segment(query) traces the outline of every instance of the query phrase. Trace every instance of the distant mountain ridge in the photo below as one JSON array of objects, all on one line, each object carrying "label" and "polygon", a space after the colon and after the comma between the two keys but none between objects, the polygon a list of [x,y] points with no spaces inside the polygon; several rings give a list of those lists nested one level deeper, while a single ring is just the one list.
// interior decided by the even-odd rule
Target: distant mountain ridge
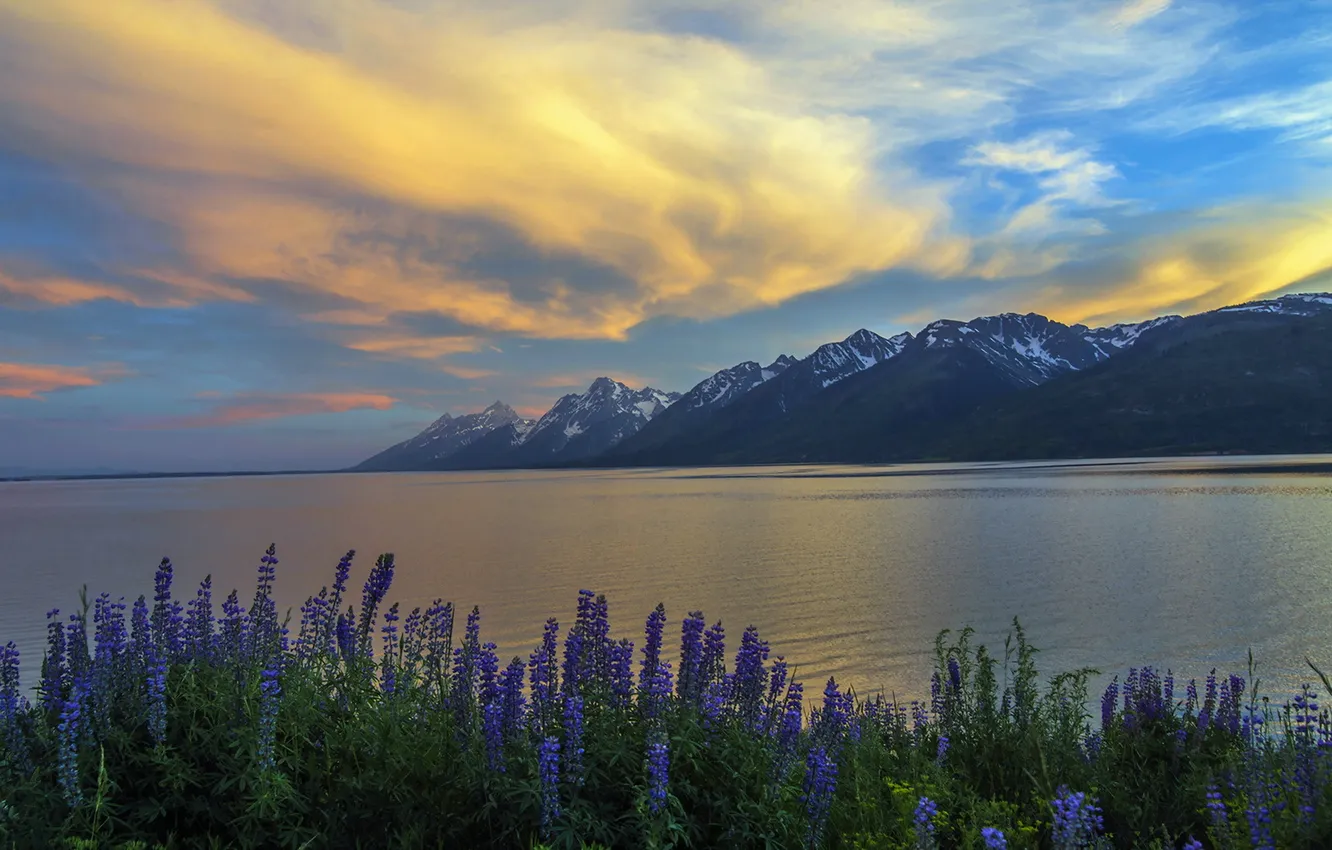
[{"label": "distant mountain ridge", "polygon": [[479,413],[454,417],[446,413],[417,435],[391,447],[359,464],[355,469],[365,471],[400,471],[428,468],[431,464],[448,457],[497,428],[522,421],[520,416],[510,407],[502,402],[497,401]]},{"label": "distant mountain ridge", "polygon": [[[1129,453],[1155,446],[1212,446],[1202,451],[1225,451],[1223,433],[1270,451],[1283,444],[1332,448],[1315,420],[1324,396],[1332,396],[1332,358],[1319,362],[1320,342],[1300,335],[1300,346],[1279,344],[1285,332],[1297,336],[1332,319],[1332,294],[1283,295],[1186,317],[1174,315],[1098,328],[1064,324],[1035,313],[934,321],[917,332],[884,337],[864,328],[801,359],[783,355],[766,367],[750,360],[712,374],[683,394],[632,388],[600,377],[584,393],[566,395],[535,423],[496,403],[485,420],[459,425],[465,417],[443,417],[421,434],[372,458],[359,468],[386,468],[384,456],[400,464],[409,447],[439,445],[456,430],[466,435],[412,469],[467,469],[562,466],[692,465],[816,461],[859,462],[1004,456],[1079,456],[1100,450]],[[1177,398],[1156,400],[1149,425],[1135,413],[1132,440],[1122,440],[1124,411],[1106,406],[1117,393],[1116,380],[1163,390],[1185,374],[1200,388],[1226,370],[1230,381],[1254,389],[1254,381],[1231,374],[1246,361],[1285,389],[1289,415],[1273,416],[1270,435],[1243,409],[1218,404],[1216,398],[1239,399],[1221,388],[1205,399],[1179,384]],[[1064,414],[1064,421],[1021,414],[1028,406],[1079,397],[1078,415]],[[1061,439],[1058,433],[1074,421],[1095,439]],[[1206,408],[1216,424],[1190,419],[1189,404]],[[1191,436],[1165,433],[1183,421],[1193,422]],[[1287,381],[1286,367],[1305,378]],[[994,440],[1006,433],[1009,451]],[[1260,340],[1275,351],[1251,349]],[[1078,389],[1095,386],[1099,397]]]}]

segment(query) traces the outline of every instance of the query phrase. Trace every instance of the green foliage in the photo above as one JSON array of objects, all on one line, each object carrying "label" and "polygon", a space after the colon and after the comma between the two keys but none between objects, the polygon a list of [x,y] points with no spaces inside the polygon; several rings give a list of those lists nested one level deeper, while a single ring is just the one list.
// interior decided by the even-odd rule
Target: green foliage
[{"label": "green foliage", "polygon": [[[837,781],[821,845],[852,850],[922,846],[915,819],[922,797],[937,803],[931,840],[944,848],[982,848],[982,828],[999,828],[1012,848],[1049,848],[1054,816],[1050,801],[1066,787],[1089,792],[1104,813],[1105,846],[1175,848],[1194,835],[1222,848],[1251,846],[1250,809],[1265,811],[1276,847],[1332,847],[1332,765],[1321,755],[1328,719],[1307,699],[1279,709],[1259,703],[1252,683],[1244,732],[1238,735],[1240,694],[1203,704],[1160,697],[1160,681],[1133,672],[1133,701],[1110,702],[1105,727],[1094,733],[1087,702],[1088,669],[1043,679],[1022,626],[1015,620],[1001,659],[973,641],[973,630],[939,634],[930,706],[855,699],[841,722],[834,702],[816,708],[787,756],[776,724],[754,725],[779,715],[780,700],[768,693],[761,711],[720,713],[671,694],[655,715],[639,700],[617,701],[607,678],[583,680],[582,773],[558,783],[559,816],[544,827],[539,741],[572,733],[558,712],[527,712],[527,724],[503,741],[499,763],[488,749],[480,701],[462,702],[446,671],[452,634],[430,653],[404,639],[375,661],[364,636],[349,655],[296,655],[283,666],[272,763],[261,758],[267,662],[239,650],[233,664],[199,658],[171,663],[166,678],[166,737],[154,741],[142,690],[126,684],[108,716],[77,750],[77,803],[60,786],[61,719],[58,705],[25,707],[4,722],[5,760],[0,766],[0,847],[137,848],[216,847],[603,848],[672,847],[799,848],[810,834],[804,752],[825,745],[837,761]],[[667,740],[671,764],[665,804],[653,807],[644,755],[649,740]],[[1207,792],[1223,788],[1230,819],[1221,824],[1209,813]],[[479,644],[471,633],[454,655],[460,665]],[[362,617],[361,636],[374,626],[374,615]],[[1268,733],[1253,733],[1255,717]]]}]

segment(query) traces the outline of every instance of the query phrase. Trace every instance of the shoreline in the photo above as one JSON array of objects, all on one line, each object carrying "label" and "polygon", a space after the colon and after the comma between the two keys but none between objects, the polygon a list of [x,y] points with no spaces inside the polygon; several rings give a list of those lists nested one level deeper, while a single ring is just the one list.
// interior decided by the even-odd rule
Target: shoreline
[{"label": "shoreline", "polygon": [[[0,476],[0,484],[48,482],[337,475],[427,474],[506,472],[599,471],[696,471],[698,478],[735,477],[826,477],[831,478],[882,477],[971,474],[991,472],[1053,472],[1068,471],[1098,474],[1194,475],[1203,474],[1332,474],[1332,453],[1324,455],[1200,455],[1099,458],[1053,458],[995,461],[923,461],[875,464],[803,462],[709,466],[551,467],[531,467],[464,470],[408,470],[386,471],[346,469],[147,472]],[[789,475],[763,474],[764,470],[794,469],[829,470],[822,473],[792,471]],[[720,470],[746,470],[729,476]],[[1281,463],[1280,458],[1293,458],[1290,462]],[[831,471],[841,466],[846,472]],[[1243,458],[1250,462],[1236,462]]]}]

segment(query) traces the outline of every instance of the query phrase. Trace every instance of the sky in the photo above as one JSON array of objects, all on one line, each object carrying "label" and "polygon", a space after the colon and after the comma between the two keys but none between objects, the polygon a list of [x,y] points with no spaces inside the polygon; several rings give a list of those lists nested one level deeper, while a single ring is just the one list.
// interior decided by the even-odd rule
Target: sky
[{"label": "sky", "polygon": [[808,352],[863,327],[888,335],[941,319],[1029,311],[1091,326],[1208,309],[1281,292],[1332,290],[1332,0],[899,0],[40,0],[0,0],[0,471],[319,469],[344,467],[415,433],[441,413],[471,413],[500,398],[530,416],[601,376],[682,392],[720,367]]}]

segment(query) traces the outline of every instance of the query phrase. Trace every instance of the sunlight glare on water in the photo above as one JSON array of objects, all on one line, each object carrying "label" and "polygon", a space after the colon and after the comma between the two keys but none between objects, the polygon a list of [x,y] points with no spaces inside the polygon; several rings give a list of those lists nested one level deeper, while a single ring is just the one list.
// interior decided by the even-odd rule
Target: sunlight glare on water
[{"label": "sunlight glare on water", "polygon": [[1332,474],[1208,473],[1206,460],[1107,465],[1028,465],[915,467],[800,467],[744,469],[345,475],[0,483],[0,639],[18,640],[30,682],[40,661],[46,609],[75,607],[80,586],[131,598],[150,591],[154,566],[166,554],[177,566],[177,597],[188,598],[203,575],[212,573],[216,601],[234,586],[247,598],[263,547],[278,544],[278,601],[294,608],[330,579],[345,549],[359,550],[353,580],[359,583],[379,552],[393,551],[399,565],[390,598],[408,610],[438,597],[482,609],[483,638],[497,642],[504,658],[532,651],[547,616],[570,621],[579,588],[607,593],[616,635],[641,638],[643,620],[658,601],[665,603],[678,639],[678,620],[694,608],[726,624],[733,652],[743,627],[752,623],[809,683],[833,676],[859,690],[917,696],[927,690],[933,639],[940,629],[972,625],[996,651],[1013,616],[1021,618],[1046,674],[1088,665],[1119,674],[1132,665],[1154,664],[1201,677],[1213,666],[1242,673],[1251,647],[1266,685],[1280,691],[1310,677],[1303,657],[1332,661]]}]

